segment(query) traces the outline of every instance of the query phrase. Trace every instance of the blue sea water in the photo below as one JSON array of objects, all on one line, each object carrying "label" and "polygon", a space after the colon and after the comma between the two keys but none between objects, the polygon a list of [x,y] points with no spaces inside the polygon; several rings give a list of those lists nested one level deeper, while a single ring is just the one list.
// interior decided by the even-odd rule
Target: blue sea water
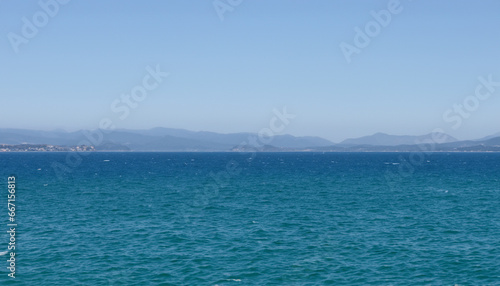
[{"label": "blue sea water", "polygon": [[79,157],[72,153],[0,153],[0,228],[0,252],[6,250],[8,242],[7,176],[16,175],[16,279],[8,277],[8,254],[0,258],[0,285],[15,285],[500,285],[500,153],[441,153],[423,154],[387,153],[94,153]]}]

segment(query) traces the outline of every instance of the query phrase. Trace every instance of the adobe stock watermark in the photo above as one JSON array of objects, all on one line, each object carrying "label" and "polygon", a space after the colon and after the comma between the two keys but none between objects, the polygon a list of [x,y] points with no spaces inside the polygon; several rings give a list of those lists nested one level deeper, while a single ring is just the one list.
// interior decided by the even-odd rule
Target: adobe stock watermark
[{"label": "adobe stock watermark", "polygon": [[[204,187],[196,190],[194,195],[194,199],[192,205],[188,205],[184,208],[181,208],[181,214],[184,219],[184,223],[191,223],[190,218],[199,207],[209,205],[211,200],[218,196],[221,188],[228,186],[232,178],[241,174],[242,170],[241,165],[243,163],[232,159],[226,163],[223,170],[216,173],[210,172]],[[244,161],[249,163],[255,159],[258,151],[261,151],[265,145],[268,145],[272,142],[275,135],[282,134],[286,128],[297,115],[288,113],[286,105],[281,110],[273,109],[273,115],[270,120],[268,127],[264,127],[256,134],[249,135],[246,140],[242,142],[232,150],[241,153],[250,153],[250,156]]]},{"label": "adobe stock watermark", "polygon": [[[273,111],[274,116],[270,119],[268,127],[263,128],[255,135],[249,135],[246,140],[240,143],[233,151],[245,153],[250,153],[250,157],[246,159],[246,162],[250,162],[254,160],[257,155],[257,152],[262,150],[265,145],[269,145],[273,140],[275,135],[283,133],[286,127],[290,124],[290,120],[296,117],[296,115],[287,112],[287,108],[285,105],[281,111],[275,108]],[[232,177],[240,174],[242,168],[237,168],[240,164],[235,160],[230,160],[226,165],[224,170],[217,172],[219,173],[210,172],[209,176],[213,180],[210,185],[205,188],[202,192],[202,197],[206,194],[212,194],[216,195],[219,193],[219,189],[227,185]],[[199,201],[209,201],[205,198]]]},{"label": "adobe stock watermark", "polygon": [[[273,111],[274,116],[270,119],[268,127],[263,128],[255,135],[249,135],[246,140],[240,143],[233,151],[246,153],[250,153],[250,157],[245,161],[250,162],[255,159],[257,152],[262,150],[265,145],[271,144],[275,136],[283,133],[286,127],[290,124],[290,120],[295,118],[296,114],[291,114],[287,112],[287,108],[285,105],[281,111],[275,108]],[[211,171],[210,175],[215,181],[216,185],[225,186],[233,174],[228,169],[215,174]],[[229,162],[228,165],[238,165],[237,161],[231,160],[235,162]]]},{"label": "adobe stock watermark", "polygon": [[40,9],[33,14],[30,18],[24,17],[21,18],[22,25],[21,29],[19,33],[9,32],[7,36],[12,48],[16,54],[21,50],[19,49],[22,44],[28,44],[30,40],[34,38],[39,33],[40,29],[44,28],[49,22],[51,18],[53,18],[59,13],[61,6],[65,5],[71,1],[69,0],[40,0],[38,3]]},{"label": "adobe stock watermark", "polygon": [[[415,152],[411,152],[408,157],[408,160],[401,155],[398,158],[398,169],[396,173],[386,170],[385,177],[387,183],[391,189],[395,189],[397,185],[401,185],[404,178],[408,178],[413,175],[417,167],[421,166],[425,163],[432,152],[436,151],[438,144],[447,142],[448,137],[441,128],[434,129],[430,140],[419,142],[421,141],[414,142],[421,151]],[[479,109],[480,105],[480,101],[484,101],[490,98],[497,90],[496,88],[500,86],[500,81],[494,81],[491,74],[486,78],[482,76],[478,77],[479,83],[475,89],[475,94],[466,97],[461,104],[455,103],[452,108],[446,110],[443,114],[443,120],[447,123],[454,123],[451,127],[454,131],[461,127],[464,120],[470,118],[471,114]]]},{"label": "adobe stock watermark", "polygon": [[497,87],[500,87],[500,81],[494,81],[491,74],[490,74],[486,80],[484,77],[477,77],[480,83],[476,86],[474,95],[470,95],[465,98],[462,103],[454,103],[453,108],[445,111],[443,115],[443,120],[448,123],[453,123],[452,128],[454,131],[460,128],[464,120],[470,118],[471,114],[479,109],[481,103],[479,102],[489,99],[493,93],[495,93]]},{"label": "adobe stock watermark", "polygon": [[224,21],[225,17],[224,15],[228,12],[233,12],[237,6],[241,5],[242,4],[244,0],[214,0],[212,3],[215,10],[221,22]]},{"label": "adobe stock watermark", "polygon": [[353,40],[353,45],[342,41],[339,46],[348,64],[352,62],[352,56],[355,54],[360,54],[364,48],[369,46],[373,38],[377,37],[381,33],[382,29],[386,27],[391,23],[393,16],[402,12],[403,8],[399,0],[390,0],[387,5],[387,8],[379,11],[371,11],[370,13],[373,19],[365,24],[363,29],[357,26],[354,28],[355,34]]},{"label": "adobe stock watermark", "polygon": [[[124,120],[129,117],[132,109],[138,108],[139,104],[147,98],[151,92],[158,88],[163,81],[170,75],[160,70],[159,64],[154,68],[147,66],[146,73],[142,79],[141,83],[133,87],[130,91],[130,93],[122,94],[110,104],[110,110],[120,120]],[[86,139],[79,141],[78,146],[84,145],[97,147],[104,143],[105,135],[111,133],[115,128],[115,121],[109,117],[104,117],[99,121],[97,129],[88,131],[83,129],[82,134]],[[53,162],[51,166],[55,172],[59,180],[62,180],[64,175],[71,172],[83,162],[83,156],[89,155],[89,152],[78,151],[76,152],[68,152],[65,159],[65,163]]]},{"label": "adobe stock watermark", "polygon": [[448,141],[449,136],[445,134],[443,129],[437,128],[431,132],[431,138],[421,141],[417,139],[415,143],[420,151],[409,152],[407,160],[403,155],[398,155],[398,163],[392,163],[397,165],[397,174],[387,169],[384,175],[387,185],[393,190],[402,185],[404,178],[408,178],[412,176],[416,170],[416,168],[423,165],[431,154],[436,151],[437,145]]}]

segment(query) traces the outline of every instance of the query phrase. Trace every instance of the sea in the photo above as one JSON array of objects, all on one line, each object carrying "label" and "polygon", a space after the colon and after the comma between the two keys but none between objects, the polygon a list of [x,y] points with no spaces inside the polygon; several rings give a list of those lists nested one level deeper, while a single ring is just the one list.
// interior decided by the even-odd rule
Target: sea
[{"label": "sea", "polygon": [[[0,244],[0,285],[358,285],[500,285],[500,153],[171,153],[91,152],[87,153],[22,152],[18,153],[0,153]],[[9,190],[15,190],[15,200],[8,205]],[[8,177],[15,177],[15,183],[9,186]]]}]

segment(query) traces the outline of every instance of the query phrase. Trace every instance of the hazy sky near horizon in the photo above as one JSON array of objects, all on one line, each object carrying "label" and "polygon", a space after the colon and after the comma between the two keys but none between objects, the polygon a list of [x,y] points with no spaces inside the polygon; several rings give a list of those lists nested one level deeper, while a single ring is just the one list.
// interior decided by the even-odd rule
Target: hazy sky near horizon
[{"label": "hazy sky near horizon", "polygon": [[[96,129],[102,118],[110,118],[117,127],[138,129],[158,127],[167,127],[220,132],[256,132],[268,126],[275,108],[297,115],[283,131],[293,135],[316,135],[335,141],[382,132],[393,134],[420,135],[439,128],[460,139],[478,138],[500,131],[500,39],[497,34],[500,27],[500,1],[432,1],[428,0],[382,1],[283,0],[137,1],[63,1],[0,1],[0,93],[1,99],[0,128],[55,129]],[[125,114],[121,96],[135,91],[139,97],[142,88],[148,94]],[[152,77],[145,81],[150,90],[145,89],[142,79],[149,74],[148,67],[170,74],[157,84]],[[480,88],[482,96],[490,90],[490,97],[477,98],[476,89],[482,83],[479,76],[499,83]],[[341,45],[354,51],[347,61]],[[372,11],[380,15],[377,23]]]}]

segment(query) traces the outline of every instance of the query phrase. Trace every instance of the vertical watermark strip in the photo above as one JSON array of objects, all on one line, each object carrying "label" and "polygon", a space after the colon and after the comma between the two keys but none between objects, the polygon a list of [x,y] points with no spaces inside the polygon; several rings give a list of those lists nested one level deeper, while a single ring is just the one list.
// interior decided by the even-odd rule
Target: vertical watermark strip
[{"label": "vertical watermark strip", "polygon": [[8,266],[9,273],[8,276],[15,279],[16,269],[16,257],[15,259],[16,251],[15,253],[16,245],[16,233],[17,221],[15,216],[16,214],[16,177],[11,175],[8,179],[8,224],[7,224],[9,236],[8,250],[7,253],[9,253]]}]

